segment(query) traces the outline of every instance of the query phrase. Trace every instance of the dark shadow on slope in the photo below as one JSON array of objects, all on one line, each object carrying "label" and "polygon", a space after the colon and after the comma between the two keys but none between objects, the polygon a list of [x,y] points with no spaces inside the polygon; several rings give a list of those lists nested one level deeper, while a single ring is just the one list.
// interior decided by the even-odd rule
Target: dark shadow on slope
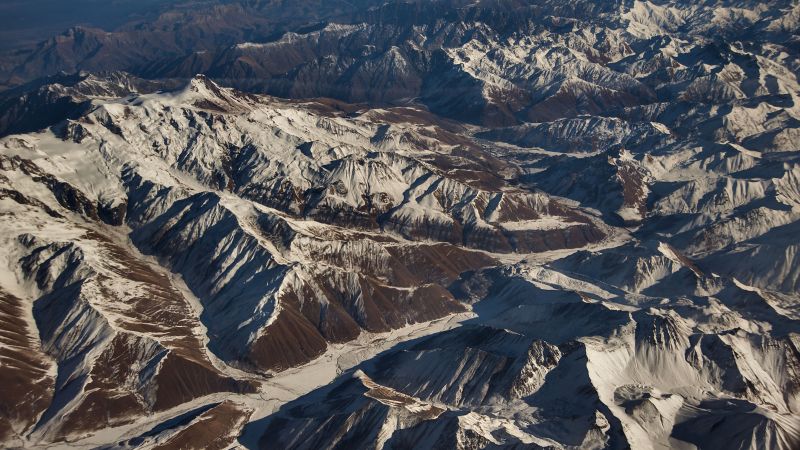
[{"label": "dark shadow on slope", "polygon": [[[515,278],[509,281],[496,272],[488,296],[475,305],[476,318],[467,321],[459,328],[402,342],[342,373],[332,382],[282,406],[275,414],[247,424],[238,442],[247,448],[315,448],[304,441],[286,441],[286,434],[305,433],[314,445],[324,445],[319,435],[333,436],[336,432],[345,433],[360,445],[371,431],[361,420],[379,428],[387,411],[362,394],[367,390],[353,374],[362,370],[376,382],[408,395],[430,400],[441,399],[453,408],[437,419],[416,425],[393,437],[399,444],[412,442],[422,446],[420,434],[434,434],[437,438],[424,445],[449,443],[447,431],[458,425],[453,420],[488,401],[502,401],[515,372],[519,370],[531,342],[538,339],[559,343],[565,354],[565,367],[554,371],[539,392],[524,400],[542,410],[538,415],[546,420],[531,429],[534,433],[553,437],[571,445],[579,445],[588,432],[596,429],[595,411],[602,411],[613,428],[608,434],[609,448],[624,448],[625,442],[620,424],[602,404],[591,386],[586,367],[578,371],[574,365],[586,364],[585,349],[574,338],[587,334],[607,336],[631,319],[628,313],[609,310],[600,304],[586,303],[576,294],[544,290]],[[362,431],[355,433],[344,425],[350,413]],[[460,372],[465,364],[474,368],[473,376]],[[464,386],[448,386],[461,380]],[[558,394],[566,389],[569,393],[565,397]],[[345,448],[343,439],[336,448]],[[570,404],[564,402],[564,398],[572,399]],[[516,323],[508,317],[518,318]]]},{"label": "dark shadow on slope", "polygon": [[209,403],[173,417],[159,423],[148,431],[126,441],[122,441],[115,445],[105,447],[101,447],[97,450],[124,447],[137,447],[145,443],[148,438],[154,437],[166,431],[187,425],[197,417],[215,407],[221,403],[217,402],[215,403]]}]

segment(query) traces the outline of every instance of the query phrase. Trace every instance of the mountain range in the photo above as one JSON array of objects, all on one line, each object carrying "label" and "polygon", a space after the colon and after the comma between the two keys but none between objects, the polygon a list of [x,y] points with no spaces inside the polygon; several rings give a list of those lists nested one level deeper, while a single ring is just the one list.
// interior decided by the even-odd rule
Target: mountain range
[{"label": "mountain range", "polygon": [[800,35],[800,4],[794,0],[651,0],[545,0],[309,1],[172,1],[142,13],[123,1],[114,18],[76,27],[33,45],[21,38],[0,56],[0,386],[0,446],[9,448],[522,449],[792,449],[800,447]]}]

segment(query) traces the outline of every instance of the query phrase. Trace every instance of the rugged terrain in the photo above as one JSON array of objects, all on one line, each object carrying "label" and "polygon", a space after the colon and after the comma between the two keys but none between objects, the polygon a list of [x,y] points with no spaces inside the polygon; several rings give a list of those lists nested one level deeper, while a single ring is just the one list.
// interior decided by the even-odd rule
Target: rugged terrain
[{"label": "rugged terrain", "polygon": [[0,445],[5,447],[132,448],[612,448],[800,448],[800,96],[797,35],[800,5],[792,1],[539,2],[450,0],[422,2],[186,2],[110,30],[81,28],[5,55],[0,68],[0,318]]}]

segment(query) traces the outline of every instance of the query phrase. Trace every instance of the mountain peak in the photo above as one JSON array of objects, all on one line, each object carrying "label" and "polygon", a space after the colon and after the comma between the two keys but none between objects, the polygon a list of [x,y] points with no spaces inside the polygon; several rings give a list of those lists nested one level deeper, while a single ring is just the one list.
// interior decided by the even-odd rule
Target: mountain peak
[{"label": "mountain peak", "polygon": [[187,83],[186,91],[197,94],[203,97],[210,98],[219,98],[223,96],[222,88],[204,74],[197,74]]},{"label": "mountain peak", "polygon": [[221,112],[230,112],[242,110],[246,105],[245,96],[239,94],[231,88],[223,88],[204,74],[198,74],[193,77],[179,93],[178,97],[180,101],[198,108]]}]

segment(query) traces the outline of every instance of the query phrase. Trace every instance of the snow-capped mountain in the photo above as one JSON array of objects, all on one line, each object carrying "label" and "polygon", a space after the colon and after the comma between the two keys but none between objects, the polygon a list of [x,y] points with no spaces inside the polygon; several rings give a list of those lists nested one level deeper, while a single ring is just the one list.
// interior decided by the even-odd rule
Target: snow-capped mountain
[{"label": "snow-capped mountain", "polygon": [[0,376],[0,445],[5,447],[150,448],[607,448],[792,449],[800,446],[800,125],[796,2],[715,1],[436,1],[427,2],[187,2],[111,31],[80,28],[4,58],[0,113]]}]

